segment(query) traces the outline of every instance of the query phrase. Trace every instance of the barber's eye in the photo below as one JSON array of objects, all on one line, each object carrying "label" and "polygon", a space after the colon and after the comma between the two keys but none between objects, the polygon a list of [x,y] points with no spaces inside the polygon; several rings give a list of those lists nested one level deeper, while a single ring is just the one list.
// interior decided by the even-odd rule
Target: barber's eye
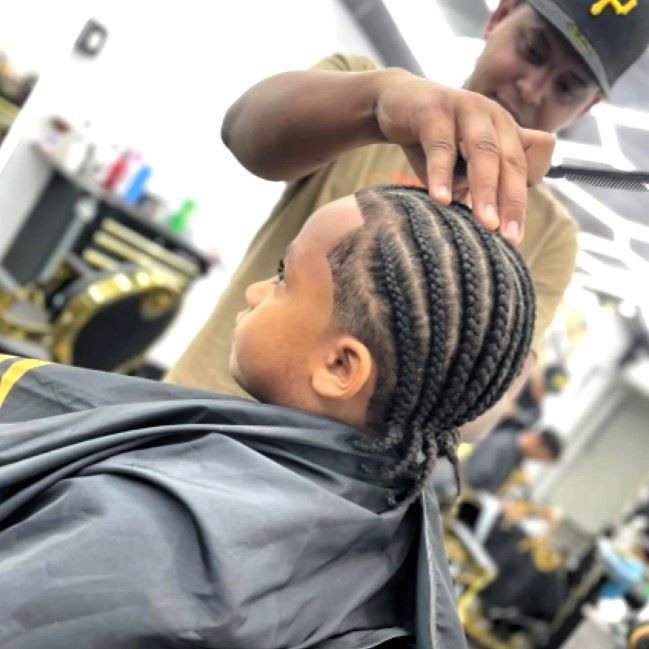
[{"label": "barber's eye", "polygon": [[571,84],[567,82],[563,81],[558,81],[556,85],[557,90],[558,94],[565,98],[571,98],[578,95],[578,90]]},{"label": "barber's eye", "polygon": [[284,260],[280,259],[278,263],[277,271],[276,273],[277,283],[283,283],[285,280],[285,267]]},{"label": "barber's eye", "polygon": [[528,36],[523,38],[520,48],[523,55],[526,60],[534,65],[540,65],[544,63],[545,59],[545,54],[542,48],[537,45],[534,38]]}]

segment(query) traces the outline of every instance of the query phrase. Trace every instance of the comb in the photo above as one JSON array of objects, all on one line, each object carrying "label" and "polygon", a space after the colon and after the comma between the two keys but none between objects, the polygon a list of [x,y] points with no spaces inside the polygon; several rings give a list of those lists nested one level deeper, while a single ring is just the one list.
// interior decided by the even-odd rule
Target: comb
[{"label": "comb", "polygon": [[625,171],[613,169],[590,168],[568,165],[552,166],[546,174],[546,178],[565,179],[572,182],[586,183],[598,187],[629,191],[644,192],[649,191],[649,172]]},{"label": "comb", "polygon": [[[551,166],[545,177],[555,179],[564,179],[572,182],[583,183],[602,188],[630,191],[643,192],[649,192],[649,172],[625,171],[613,169],[592,168],[561,164],[563,165]],[[466,176],[466,161],[458,156],[455,166],[454,173],[459,176]]]}]

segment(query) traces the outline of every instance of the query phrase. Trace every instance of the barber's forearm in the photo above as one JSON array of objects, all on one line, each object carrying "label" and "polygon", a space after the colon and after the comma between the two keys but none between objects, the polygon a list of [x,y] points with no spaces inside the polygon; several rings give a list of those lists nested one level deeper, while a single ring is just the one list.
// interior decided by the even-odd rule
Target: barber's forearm
[{"label": "barber's forearm", "polygon": [[460,427],[461,438],[463,442],[473,442],[483,437],[492,431],[502,418],[507,411],[509,405],[516,398],[529,377],[530,373],[536,362],[536,355],[531,351],[525,361],[521,371],[507,391],[495,405],[476,419]]},{"label": "barber's forearm", "polygon": [[248,90],[229,108],[222,125],[222,139],[243,166],[260,177],[272,180],[292,180],[303,176],[322,166],[348,149],[368,144],[385,141],[377,124],[375,116],[376,100],[382,86],[388,76],[406,72],[389,69],[362,72],[308,71],[284,73],[265,79]]}]

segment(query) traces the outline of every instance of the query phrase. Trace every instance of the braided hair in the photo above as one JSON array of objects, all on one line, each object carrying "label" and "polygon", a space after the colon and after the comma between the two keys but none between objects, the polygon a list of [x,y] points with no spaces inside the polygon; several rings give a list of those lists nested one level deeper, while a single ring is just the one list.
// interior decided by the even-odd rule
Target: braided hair
[{"label": "braided hair", "polygon": [[439,457],[447,457],[457,471],[458,427],[478,417],[498,401],[520,370],[530,347],[535,317],[535,297],[529,273],[519,253],[499,235],[482,228],[466,207],[455,203],[448,207],[435,204],[424,189],[393,184],[358,191],[355,195],[365,221],[364,226],[345,236],[328,254],[334,285],[334,317],[338,326],[366,344],[377,366],[376,387],[368,409],[368,428],[378,434],[361,443],[366,450],[378,452],[393,451],[397,459],[385,477],[407,477],[412,482],[403,500],[415,500]]}]

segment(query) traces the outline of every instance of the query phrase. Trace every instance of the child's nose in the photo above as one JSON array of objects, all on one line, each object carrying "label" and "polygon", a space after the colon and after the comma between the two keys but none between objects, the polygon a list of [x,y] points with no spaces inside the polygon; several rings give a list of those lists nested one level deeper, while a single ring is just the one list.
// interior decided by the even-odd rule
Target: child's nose
[{"label": "child's nose", "polygon": [[270,286],[270,280],[266,280],[262,281],[256,282],[248,286],[245,293],[246,302],[250,308],[255,308],[264,298]]}]

